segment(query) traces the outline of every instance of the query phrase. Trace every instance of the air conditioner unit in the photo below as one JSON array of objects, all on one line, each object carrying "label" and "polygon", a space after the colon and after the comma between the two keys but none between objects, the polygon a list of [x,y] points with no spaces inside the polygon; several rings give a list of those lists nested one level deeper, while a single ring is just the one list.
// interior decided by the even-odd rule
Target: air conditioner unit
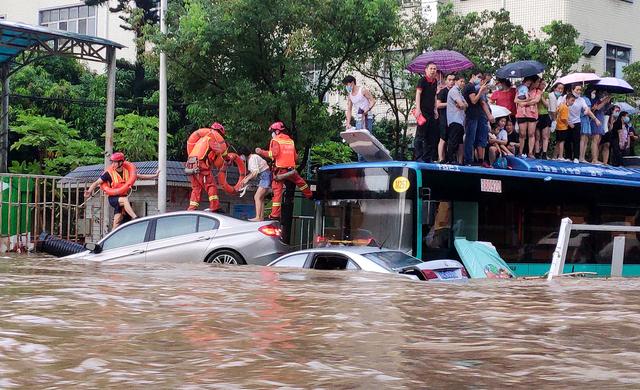
[{"label": "air conditioner unit", "polygon": [[602,47],[602,46],[596,43],[589,41],[585,41],[583,45],[583,49],[582,54],[588,57],[594,56],[598,54]]}]

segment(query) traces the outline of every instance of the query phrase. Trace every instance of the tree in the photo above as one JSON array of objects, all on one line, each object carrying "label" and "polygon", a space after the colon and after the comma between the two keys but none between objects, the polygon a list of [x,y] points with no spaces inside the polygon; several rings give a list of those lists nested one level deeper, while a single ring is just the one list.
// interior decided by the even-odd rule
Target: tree
[{"label": "tree", "polygon": [[438,5],[438,19],[434,24],[420,18],[419,23],[421,27],[413,32],[417,35],[417,52],[444,49],[457,51],[464,54],[481,70],[488,72],[493,72],[513,59],[511,52],[512,47],[528,44],[529,39],[522,27],[511,22],[509,12],[505,10],[474,12],[462,15],[455,12],[452,3]]},{"label": "tree", "polygon": [[549,25],[543,26],[541,30],[544,34],[544,38],[534,38],[523,44],[519,44],[514,46],[511,52],[514,60],[536,60],[546,65],[546,72],[550,79],[554,80],[560,76],[568,73],[572,66],[576,64],[579,60],[582,52],[582,47],[575,42],[580,35],[573,25],[558,21],[553,21]]},{"label": "tree", "polygon": [[[158,0],[117,0],[114,7],[109,7],[109,11],[115,13],[120,13],[119,18],[124,22],[120,27],[126,30],[133,32],[135,36],[136,52],[136,59],[134,65],[124,61],[119,61],[119,67],[132,70],[135,75],[131,92],[134,98],[140,98],[146,95],[145,93],[153,82],[145,77],[145,68],[143,62],[143,58],[145,53],[147,40],[145,34],[147,26],[159,23],[159,15],[157,10]],[[85,0],[85,4],[89,6],[94,6],[107,5],[111,3],[109,0]]]},{"label": "tree", "polygon": [[231,143],[242,142],[251,145],[266,145],[268,134],[266,130],[271,122],[281,119],[288,125],[298,145],[304,148],[303,163],[311,145],[336,135],[342,118],[341,113],[329,113],[327,104],[323,102],[325,95],[336,86],[338,76],[346,64],[364,60],[369,52],[387,44],[398,21],[398,3],[394,0],[351,0],[335,1],[313,0],[190,0],[182,3],[174,3],[169,16],[169,34],[165,37],[157,35],[155,41],[169,56],[171,81],[183,93],[189,118],[200,125],[207,125],[214,120],[220,121],[229,129],[227,136]]},{"label": "tree", "polygon": [[408,123],[415,97],[415,87],[418,76],[407,73],[406,68],[416,54],[413,48],[416,44],[417,31],[420,27],[418,18],[414,17],[397,26],[388,45],[380,47],[371,53],[365,62],[351,64],[357,71],[376,84],[378,97],[389,106],[389,111],[393,118],[391,122],[385,122],[385,127],[379,122],[374,129],[384,128],[391,136],[383,135],[388,142],[381,141],[386,145],[390,145],[392,155],[397,159],[401,159],[406,154]]},{"label": "tree", "polygon": [[[70,128],[64,120],[38,115],[18,114],[17,123],[11,130],[21,136],[19,140],[11,145],[11,149],[25,149],[32,150],[34,158],[30,163],[26,161],[25,166],[32,166],[34,162],[39,163],[40,173],[55,175],[62,175],[79,166],[84,165],[97,164],[103,162],[102,149],[95,142],[90,140],[80,139],[80,134],[77,130]],[[12,164],[14,171],[23,164]]]},{"label": "tree", "polygon": [[141,116],[134,113],[130,113],[123,115],[119,115],[114,122],[114,150],[124,152],[129,161],[142,161],[153,160],[157,157],[158,134],[158,118]]}]

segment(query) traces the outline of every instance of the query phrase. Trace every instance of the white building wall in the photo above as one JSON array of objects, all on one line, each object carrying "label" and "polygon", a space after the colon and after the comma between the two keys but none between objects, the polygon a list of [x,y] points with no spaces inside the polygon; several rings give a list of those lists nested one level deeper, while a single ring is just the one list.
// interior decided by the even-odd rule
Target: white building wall
[{"label": "white building wall", "polygon": [[[34,25],[39,25],[39,12],[43,10],[75,6],[81,6],[85,3],[72,0],[0,0],[0,15],[6,16],[6,20],[10,21],[21,22]],[[109,11],[107,5],[97,6],[96,13],[96,36],[111,40],[126,46],[125,48],[117,50],[117,58],[131,61],[135,61],[135,44],[134,40],[135,36],[133,32],[122,29],[120,25],[124,22],[119,18],[119,14],[115,14]],[[89,68],[98,72],[106,72],[105,64],[87,61]],[[115,6],[117,2],[116,0],[110,0],[110,6]]]},{"label": "white building wall", "polygon": [[631,48],[631,62],[640,60],[636,52],[640,46],[640,27],[637,22],[640,18],[640,2],[624,0],[584,0],[580,1],[572,0],[452,0],[455,10],[463,14],[476,11],[489,10],[497,10],[504,8],[510,12],[512,21],[521,26],[532,35],[540,35],[540,28],[548,24],[553,20],[557,20],[572,24],[580,33],[578,43],[583,44],[585,40],[601,45],[602,49],[597,55],[589,57],[582,56],[576,68],[580,68],[582,64],[588,64],[595,69],[597,73],[602,74],[606,71],[606,47],[607,43]]}]

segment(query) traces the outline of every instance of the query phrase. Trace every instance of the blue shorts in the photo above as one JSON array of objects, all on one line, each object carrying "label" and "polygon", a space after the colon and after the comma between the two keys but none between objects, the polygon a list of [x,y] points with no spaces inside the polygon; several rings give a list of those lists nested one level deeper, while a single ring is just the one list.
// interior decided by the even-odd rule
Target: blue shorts
[{"label": "blue shorts", "polygon": [[265,170],[258,175],[259,179],[259,183],[258,185],[259,187],[268,189],[271,188],[272,176],[272,174],[270,170]]},{"label": "blue shorts", "polygon": [[121,207],[119,204],[119,200],[120,196],[109,196],[108,199],[109,204],[114,208],[114,211],[116,214],[121,212]]}]

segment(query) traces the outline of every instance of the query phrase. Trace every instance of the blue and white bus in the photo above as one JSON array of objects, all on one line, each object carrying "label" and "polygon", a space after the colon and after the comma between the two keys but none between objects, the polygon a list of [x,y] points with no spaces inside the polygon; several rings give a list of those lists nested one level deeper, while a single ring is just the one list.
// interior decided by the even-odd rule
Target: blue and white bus
[{"label": "blue and white bus", "polygon": [[[602,166],[567,162],[534,160],[508,157],[508,170],[396,161],[341,164],[321,168],[318,172],[316,222],[316,242],[367,244],[371,240],[386,247],[399,249],[425,260],[458,257],[452,241],[457,237],[464,237],[469,240],[491,242],[518,276],[541,275],[548,271],[557,239],[561,219],[568,216],[575,223],[603,224],[637,226],[640,221],[640,169]],[[604,232],[573,232],[570,239],[565,272],[596,272],[607,276],[610,272],[613,234]],[[640,275],[640,243],[634,233],[626,239],[624,275]]]}]

